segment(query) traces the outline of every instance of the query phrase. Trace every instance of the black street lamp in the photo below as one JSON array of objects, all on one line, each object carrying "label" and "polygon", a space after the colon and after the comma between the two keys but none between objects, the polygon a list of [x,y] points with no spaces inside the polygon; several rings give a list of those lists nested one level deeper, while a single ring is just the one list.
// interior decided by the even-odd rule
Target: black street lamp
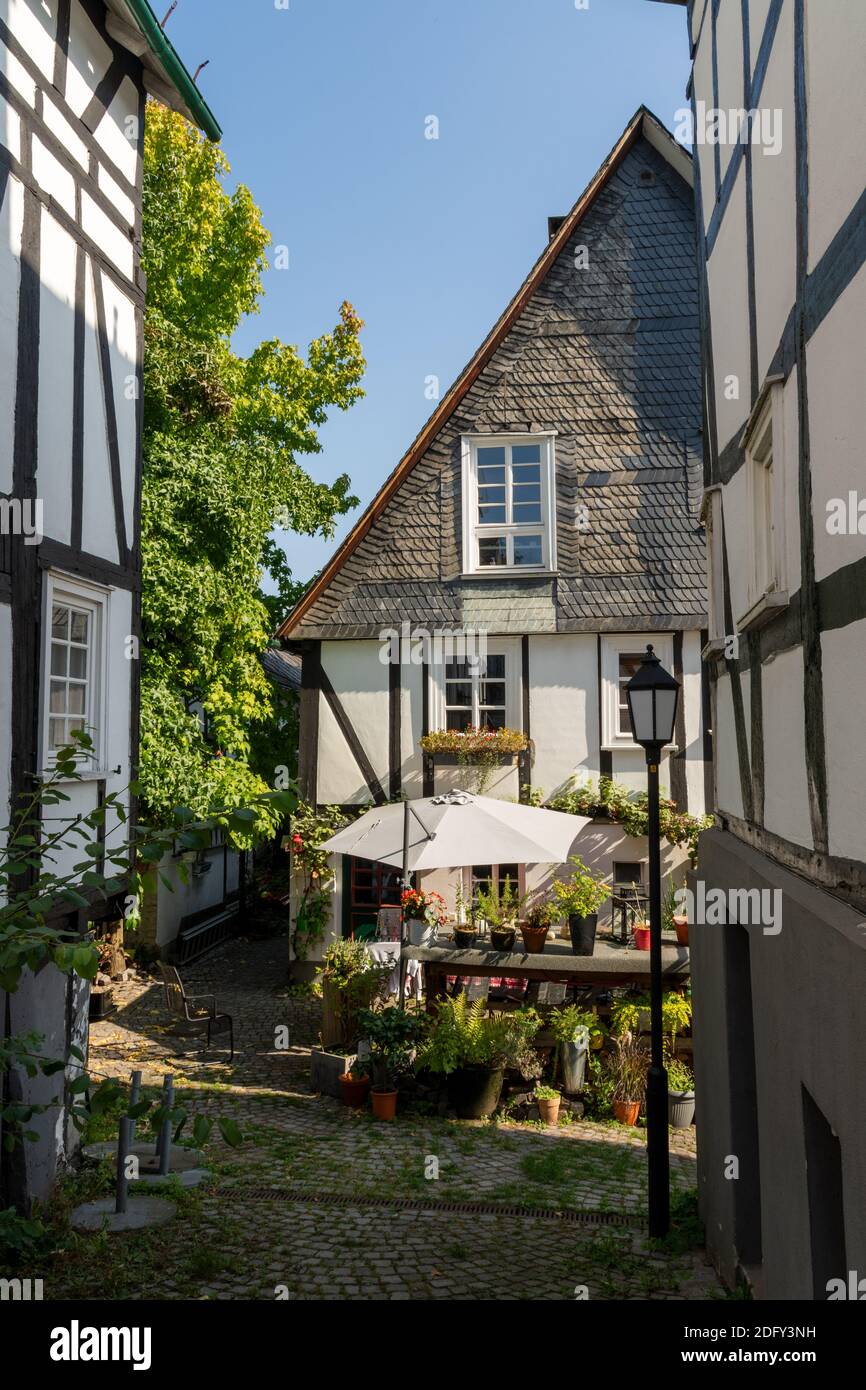
[{"label": "black street lamp", "polygon": [[648,645],[640,667],[625,688],[634,740],[645,749],[648,774],[649,902],[651,938],[651,1059],[647,1087],[647,1126],[649,1230],[650,1237],[665,1237],[669,1227],[668,1085],[663,1051],[662,1003],[661,884],[658,770],[662,749],[672,742],[680,687],[678,682],[661,665],[654,653],[652,645]]}]

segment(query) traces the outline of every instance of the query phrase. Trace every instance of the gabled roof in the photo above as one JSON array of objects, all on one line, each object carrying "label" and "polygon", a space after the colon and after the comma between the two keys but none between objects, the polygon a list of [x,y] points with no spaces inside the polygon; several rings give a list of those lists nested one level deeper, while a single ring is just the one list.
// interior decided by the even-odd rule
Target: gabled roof
[{"label": "gabled roof", "polygon": [[304,616],[366,535],[379,516],[464,398],[552,267],[583,218],[641,136],[667,161],[690,187],[694,182],[691,156],[645,106],[641,106],[591,181],[542,252],[526,279],[484,341],[434,411],[408,450],[326,566],[279,628],[277,635],[289,639]]},{"label": "gabled roof", "polygon": [[182,114],[215,142],[221,139],[221,129],[203,96],[157,20],[147,0],[106,0],[108,13],[107,29],[113,38],[141,59],[145,72],[145,86],[154,96]]}]

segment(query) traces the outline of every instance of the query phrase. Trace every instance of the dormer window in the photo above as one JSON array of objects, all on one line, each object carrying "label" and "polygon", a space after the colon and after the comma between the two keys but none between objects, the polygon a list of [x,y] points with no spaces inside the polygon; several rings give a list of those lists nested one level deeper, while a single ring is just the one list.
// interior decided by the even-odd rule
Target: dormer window
[{"label": "dormer window", "polygon": [[553,436],[549,434],[472,436],[463,439],[463,569],[466,574],[487,574],[501,572],[545,572],[555,567]]}]

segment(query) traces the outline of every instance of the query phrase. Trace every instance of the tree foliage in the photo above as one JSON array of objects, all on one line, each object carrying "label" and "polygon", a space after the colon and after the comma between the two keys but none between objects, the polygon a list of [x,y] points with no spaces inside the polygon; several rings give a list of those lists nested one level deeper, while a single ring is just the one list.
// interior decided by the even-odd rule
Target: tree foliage
[{"label": "tree foliage", "polygon": [[[148,815],[165,818],[179,801],[201,815],[216,801],[241,805],[262,790],[273,771],[252,765],[251,740],[273,720],[272,693],[259,658],[275,625],[299,590],[272,535],[276,527],[306,534],[332,535],[336,518],[357,504],[345,474],[330,484],[314,481],[298,459],[321,450],[317,432],[332,407],[346,409],[362,395],[361,321],[344,301],[335,329],[312,342],[305,356],[277,339],[261,342],[247,358],[233,352],[230,336],[261,299],[269,238],[249,190],[241,185],[230,195],[222,184],[230,169],[224,155],[177,114],[150,102],[146,124],[142,263],[147,276],[142,519],[143,605],[141,782]],[[279,593],[270,599],[261,592],[263,570],[271,568]]]}]

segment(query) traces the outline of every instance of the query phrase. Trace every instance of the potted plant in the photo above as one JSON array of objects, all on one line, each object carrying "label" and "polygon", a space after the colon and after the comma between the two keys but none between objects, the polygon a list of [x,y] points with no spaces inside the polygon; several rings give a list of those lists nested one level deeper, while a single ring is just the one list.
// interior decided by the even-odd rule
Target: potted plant
[{"label": "potted plant", "polygon": [[695,1108],[694,1076],[689,1067],[674,1057],[667,1063],[669,1123],[675,1127],[688,1127],[693,1123]]},{"label": "potted plant", "polygon": [[365,1103],[370,1087],[370,1078],[362,1066],[356,1062],[350,1070],[339,1077],[343,1104],[352,1108],[361,1108]]},{"label": "potted plant", "polygon": [[543,953],[547,932],[557,919],[557,910],[553,902],[545,896],[535,902],[527,915],[525,922],[520,923],[525,950],[529,954]]},{"label": "potted plant", "polygon": [[668,882],[668,888],[663,906],[663,930],[670,932],[675,932],[678,945],[684,947],[688,946],[688,920],[686,915],[677,911],[680,904],[681,890],[677,889],[673,874]]},{"label": "potted plant", "polygon": [[622,1037],[614,1039],[614,1049],[603,1058],[604,1069],[612,1083],[612,1100],[614,1115],[619,1123],[632,1126],[636,1124],[646,1087],[646,1081],[649,1064],[649,1055],[632,1033],[626,1032]]},{"label": "potted plant", "polygon": [[567,917],[573,955],[592,956],[594,949],[598,915],[598,910],[611,894],[611,890],[601,877],[593,875],[577,856],[571,856],[569,862],[576,867],[570,878],[562,881],[554,881],[552,888],[555,903],[562,915]]},{"label": "potted plant", "polygon": [[426,1024],[426,1016],[409,1013],[396,1006],[389,1006],[380,1010],[364,1009],[359,1016],[359,1023],[369,1044],[374,1081],[371,1092],[372,1109],[376,1118],[390,1122],[395,1117],[398,1091],[397,1081],[400,1074],[408,1069]]},{"label": "potted plant", "polygon": [[554,1125],[558,1123],[561,1100],[561,1094],[553,1087],[540,1083],[536,1083],[534,1096],[539,1112],[539,1116],[542,1122],[547,1125]]},{"label": "potted plant", "polygon": [[636,950],[645,952],[650,950],[651,940],[651,929],[649,924],[643,920],[635,923],[633,930],[634,938],[634,944]]},{"label": "potted plant", "polygon": [[488,923],[491,946],[497,951],[511,951],[514,947],[517,921],[527,895],[519,895],[512,883],[510,877],[506,877],[501,892],[498,883],[494,880],[488,889],[479,889],[476,895],[475,907],[477,916],[485,919]]},{"label": "potted plant", "polygon": [[312,1048],[310,1062],[310,1085],[313,1090],[341,1098],[340,1076],[350,1071],[355,1061],[359,1031],[358,1018],[360,1010],[367,1008],[377,999],[385,996],[393,967],[390,961],[376,962],[362,942],[342,938],[326,948],[319,974],[322,990],[322,1017],[321,1046]]},{"label": "potted plant", "polygon": [[433,1027],[418,1059],[419,1067],[444,1075],[448,1082],[449,1099],[459,1118],[478,1119],[491,1116],[499,1101],[506,1067],[513,1066],[526,1076],[538,1062],[531,1041],[540,1026],[540,1018],[532,1011],[526,1010],[508,1014],[486,1014],[484,999],[468,1003],[465,994],[441,1000]]},{"label": "potted plant", "polygon": [[583,1090],[587,1058],[591,1035],[598,1025],[598,1019],[594,1014],[581,1010],[577,1005],[569,1005],[554,1012],[546,1022],[556,1041],[556,1049],[553,1073],[555,1080],[561,1072],[564,1090],[569,1094],[578,1094]]},{"label": "potted plant", "polygon": [[401,904],[408,929],[409,943],[414,946],[425,946],[431,943],[438,928],[444,925],[447,920],[444,898],[436,892],[427,893],[419,889],[410,888],[403,891],[401,895]]}]

